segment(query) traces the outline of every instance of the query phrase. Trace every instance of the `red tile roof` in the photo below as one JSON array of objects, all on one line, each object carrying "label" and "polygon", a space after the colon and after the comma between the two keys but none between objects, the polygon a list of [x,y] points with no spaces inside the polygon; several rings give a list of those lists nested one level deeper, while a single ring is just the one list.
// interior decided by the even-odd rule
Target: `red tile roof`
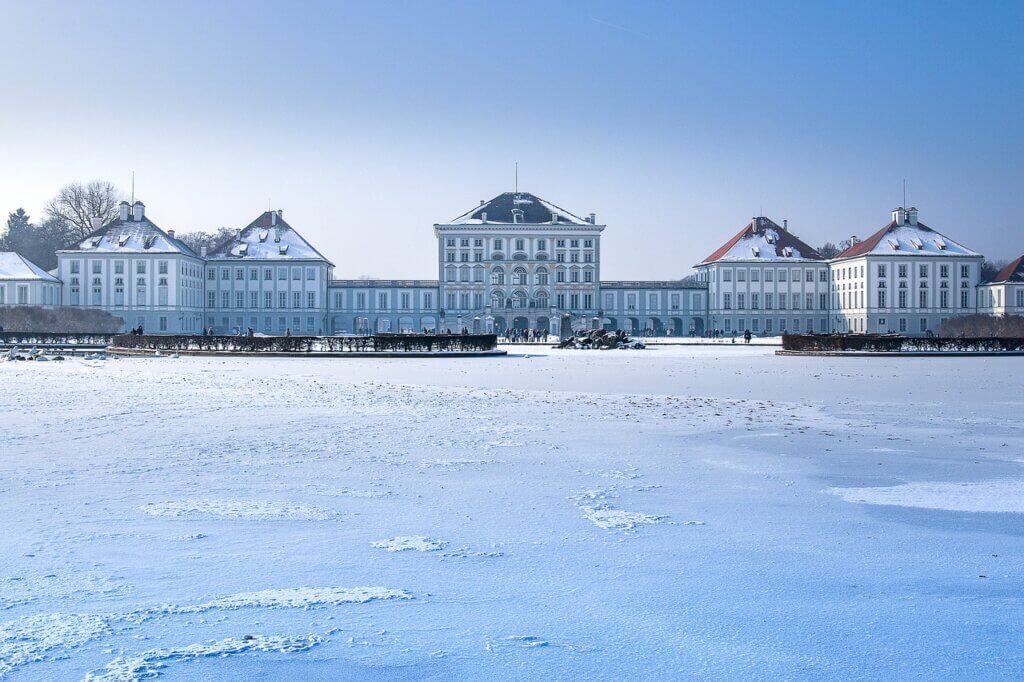
[{"label": "red tile roof", "polygon": [[1002,268],[997,275],[993,278],[992,283],[1013,282],[1024,282],[1024,254]]}]

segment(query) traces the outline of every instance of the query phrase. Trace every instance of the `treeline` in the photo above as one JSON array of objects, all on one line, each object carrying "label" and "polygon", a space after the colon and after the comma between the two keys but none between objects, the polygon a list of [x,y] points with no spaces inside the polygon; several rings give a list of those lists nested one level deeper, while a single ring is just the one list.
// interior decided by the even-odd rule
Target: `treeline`
[{"label": "treeline", "polygon": [[[0,251],[15,251],[45,270],[53,270],[57,265],[56,251],[76,245],[92,232],[92,218],[100,218],[103,225],[117,217],[119,204],[123,197],[113,183],[97,180],[86,183],[72,183],[62,188],[44,207],[41,218],[36,221],[21,207],[8,214],[6,228],[0,236]],[[234,234],[232,228],[222,227],[212,231],[195,231],[178,234],[178,238],[198,254],[204,246],[211,250]]]},{"label": "treeline", "polygon": [[46,308],[34,306],[9,306],[0,308],[0,330],[10,332],[69,333],[115,333],[122,327],[123,320],[106,311],[97,309],[70,307]]},{"label": "treeline", "polygon": [[1024,338],[1024,316],[1016,315],[994,316],[974,314],[949,318],[939,326],[939,337],[963,338]]}]

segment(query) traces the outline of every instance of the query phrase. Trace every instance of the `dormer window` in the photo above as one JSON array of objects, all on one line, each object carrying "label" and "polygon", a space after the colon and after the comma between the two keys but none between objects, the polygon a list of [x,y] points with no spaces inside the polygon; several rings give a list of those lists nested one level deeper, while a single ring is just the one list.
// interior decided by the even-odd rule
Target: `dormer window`
[{"label": "dormer window", "polygon": [[248,243],[244,243],[239,245],[238,251],[238,255],[243,257],[247,255],[248,247]]},{"label": "dormer window", "polygon": [[940,237],[934,240],[935,245],[941,250],[945,250],[947,245],[945,241]]},{"label": "dormer window", "polygon": [[754,258],[759,258],[760,256],[760,251],[759,247],[751,247],[751,251]]},{"label": "dormer window", "polygon": [[119,247],[124,247],[129,239],[129,235],[123,234],[118,236],[117,241]]},{"label": "dormer window", "polygon": [[887,240],[890,246],[893,250],[898,250],[899,248],[899,244],[898,240],[891,238]]},{"label": "dormer window", "polygon": [[784,247],[783,250],[783,256],[786,257],[792,257],[793,255],[793,251],[791,247]]},{"label": "dormer window", "polygon": [[100,243],[102,238],[100,237],[96,237],[91,240],[91,246],[94,248],[98,247],[99,243]]},{"label": "dormer window", "polygon": [[258,239],[261,243],[265,242],[269,235],[269,230],[260,230],[258,233]]},{"label": "dormer window", "polygon": [[919,250],[923,248],[923,243],[919,238],[915,237],[914,237],[910,239],[910,240],[912,244],[915,248]]},{"label": "dormer window", "polygon": [[155,238],[152,236],[148,236],[144,238],[143,245],[143,249],[149,249],[153,243]]},{"label": "dormer window", "polygon": [[287,244],[283,244],[279,245],[279,254],[281,255],[285,255],[287,254],[289,245]]}]

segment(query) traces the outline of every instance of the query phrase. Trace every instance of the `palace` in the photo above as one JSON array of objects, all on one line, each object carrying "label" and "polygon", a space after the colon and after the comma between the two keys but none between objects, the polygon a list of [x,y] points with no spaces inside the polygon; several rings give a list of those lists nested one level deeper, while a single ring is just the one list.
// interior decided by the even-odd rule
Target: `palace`
[{"label": "palace", "polygon": [[609,281],[601,279],[601,237],[606,227],[591,213],[584,218],[527,192],[507,192],[483,202],[449,222],[435,224],[438,280],[335,279],[334,265],[286,221],[281,210],[266,211],[215,248],[198,253],[148,217],[143,202],[121,203],[118,217],[106,224],[93,223],[93,232],[77,244],[58,252],[58,267],[48,274],[15,253],[0,254],[0,304],[86,307],[106,310],[122,319],[124,328],[143,327],[147,333],[199,333],[206,327],[221,335],[246,331],[299,335],[356,334],[441,330],[500,331],[509,327],[546,329],[557,335],[565,318],[577,329],[601,326],[645,334],[680,336],[703,335],[706,330],[772,335],[800,331],[931,333],[948,317],[981,312],[988,314],[1024,314],[1024,258],[1018,258],[991,282],[980,282],[982,256],[918,221],[916,208],[896,208],[889,223],[864,240],[850,239],[842,252],[828,260],[792,233],[788,225],[758,216],[695,267],[697,277],[674,281]]}]

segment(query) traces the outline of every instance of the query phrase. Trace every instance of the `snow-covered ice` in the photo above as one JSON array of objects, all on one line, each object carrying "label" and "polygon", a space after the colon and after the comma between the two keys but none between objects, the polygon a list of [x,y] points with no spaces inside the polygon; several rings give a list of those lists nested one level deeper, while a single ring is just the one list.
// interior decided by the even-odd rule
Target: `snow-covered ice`
[{"label": "snow-covered ice", "polygon": [[765,347],[655,346],[640,354],[538,350],[489,359],[132,359],[0,364],[0,680],[344,679],[1017,678],[1024,676],[1024,579],[1024,403],[1019,388],[1024,366],[1017,358],[782,358]]}]

